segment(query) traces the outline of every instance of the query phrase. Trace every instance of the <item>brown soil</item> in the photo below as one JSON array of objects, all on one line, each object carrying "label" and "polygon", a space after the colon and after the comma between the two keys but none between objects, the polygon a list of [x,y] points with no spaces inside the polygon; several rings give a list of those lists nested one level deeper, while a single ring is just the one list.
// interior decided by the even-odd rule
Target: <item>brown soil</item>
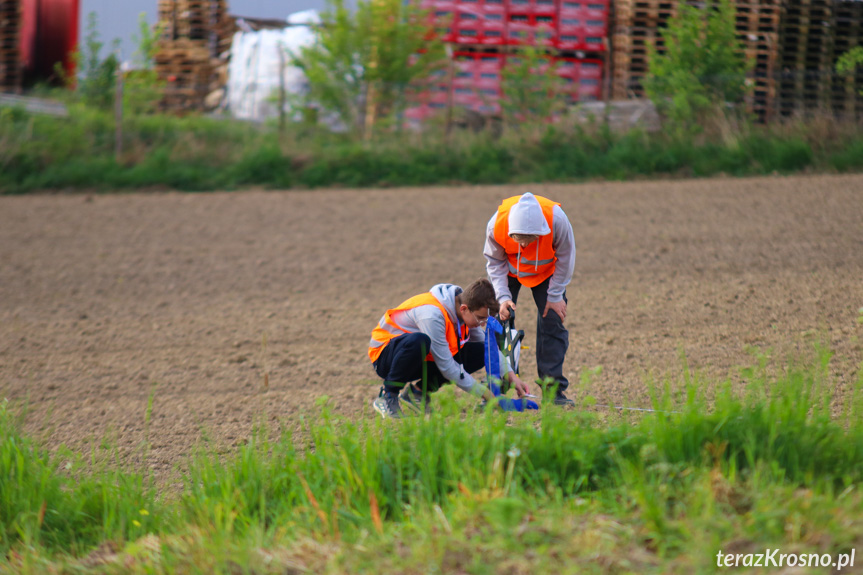
[{"label": "brown soil", "polygon": [[[442,281],[465,285],[484,274],[483,227],[502,197],[530,191],[561,201],[573,224],[578,250],[576,271],[568,292],[571,342],[566,369],[579,395],[590,391],[599,401],[648,405],[646,380],[681,371],[681,352],[692,367],[712,376],[726,376],[753,359],[747,348],[770,349],[781,359],[821,336],[837,353],[833,378],[840,392],[854,381],[861,356],[863,281],[863,175],[539,186],[191,194],[45,195],[0,198],[0,396],[29,403],[27,430],[56,445],[85,449],[89,440],[114,437],[123,452],[135,454],[148,436],[152,446],[148,461],[158,476],[165,477],[205,434],[225,448],[246,440],[258,414],[292,426],[318,396],[330,395],[337,412],[369,418],[378,383],[365,354],[370,330],[385,309]],[[532,347],[534,303],[523,296],[520,319]],[[598,365],[604,369],[582,390],[579,375]],[[524,374],[533,375],[535,362],[528,356]],[[149,425],[146,415],[150,395],[154,400]]]}]

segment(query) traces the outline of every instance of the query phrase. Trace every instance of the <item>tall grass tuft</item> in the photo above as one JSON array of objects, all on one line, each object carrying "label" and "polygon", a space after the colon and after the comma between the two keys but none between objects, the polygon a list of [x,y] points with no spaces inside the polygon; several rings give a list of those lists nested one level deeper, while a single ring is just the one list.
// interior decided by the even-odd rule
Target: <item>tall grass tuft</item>
[{"label": "tall grass tuft", "polygon": [[129,540],[151,531],[166,528],[168,516],[159,502],[153,485],[143,474],[124,470],[113,461],[101,461],[103,454],[94,449],[89,459],[64,449],[51,454],[20,432],[20,417],[13,414],[4,399],[0,404],[0,531],[0,555],[4,554],[15,544],[77,554],[107,540]]}]

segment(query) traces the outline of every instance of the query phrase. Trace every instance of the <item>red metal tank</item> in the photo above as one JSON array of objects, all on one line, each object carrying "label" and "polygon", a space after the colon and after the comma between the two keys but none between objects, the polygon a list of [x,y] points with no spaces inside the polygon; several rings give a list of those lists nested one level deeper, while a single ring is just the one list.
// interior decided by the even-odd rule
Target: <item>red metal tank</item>
[{"label": "red metal tank", "polygon": [[24,71],[25,84],[53,79],[55,63],[61,62],[69,76],[75,76],[75,63],[73,55],[78,46],[80,0],[22,0],[21,58]]}]

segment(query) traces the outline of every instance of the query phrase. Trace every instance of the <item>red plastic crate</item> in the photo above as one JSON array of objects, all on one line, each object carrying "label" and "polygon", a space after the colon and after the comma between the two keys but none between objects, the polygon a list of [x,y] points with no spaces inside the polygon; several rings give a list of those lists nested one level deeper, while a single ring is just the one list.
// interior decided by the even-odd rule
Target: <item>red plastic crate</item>
[{"label": "red plastic crate", "polygon": [[559,0],[531,0],[532,9],[534,14],[541,15],[557,15]]},{"label": "red plastic crate", "polygon": [[557,32],[556,47],[561,50],[581,50],[594,52],[607,50],[608,22],[608,4],[600,2],[594,4],[578,0],[562,0]]},{"label": "red plastic crate", "polygon": [[563,78],[568,78],[574,80],[579,76],[579,61],[573,58],[556,58],[555,62],[557,66],[556,71],[557,75]]},{"label": "red plastic crate", "polygon": [[585,18],[590,19],[604,19],[607,23],[609,10],[609,4],[608,0],[582,0],[582,13]]},{"label": "red plastic crate", "polygon": [[557,40],[556,17],[552,15],[516,13],[511,12],[508,17],[508,26],[506,42],[509,45],[521,45],[554,46]]},{"label": "red plastic crate", "polygon": [[561,50],[582,50],[585,46],[585,33],[583,24],[583,20],[579,12],[563,14],[561,14],[558,23],[556,43],[556,47]]},{"label": "red plastic crate", "polygon": [[582,9],[584,5],[583,0],[560,0],[560,9],[559,13],[561,18],[565,16],[569,16],[578,18],[582,18]]},{"label": "red plastic crate", "polygon": [[500,73],[504,64],[504,55],[500,54],[479,54],[476,58],[476,69],[478,73],[483,74],[483,73],[496,74],[499,82]]},{"label": "red plastic crate", "polygon": [[429,91],[427,98],[428,105],[434,108],[442,105],[445,107],[449,101],[449,91],[446,85],[440,87],[436,87]]},{"label": "red plastic crate", "polygon": [[586,59],[580,61],[579,72],[579,76],[582,78],[602,79],[602,61],[597,59]]},{"label": "red plastic crate", "polygon": [[557,7],[559,0],[509,0],[507,9],[511,12],[531,14],[536,14],[557,15]]},{"label": "red plastic crate", "polygon": [[434,28],[428,35],[430,39],[437,37],[446,42],[454,42],[454,37],[453,33],[455,16],[454,9],[454,2],[450,1],[445,3],[440,0],[424,0],[422,7],[428,11],[429,24]]},{"label": "red plastic crate", "polygon": [[565,90],[571,93],[573,100],[582,101],[588,101],[600,99],[602,92],[602,60],[591,59],[556,58],[557,74],[566,81]]},{"label": "red plastic crate", "polygon": [[600,99],[602,95],[602,61],[598,60],[584,60],[580,62],[578,84],[578,101],[594,101]]},{"label": "red plastic crate", "polygon": [[507,0],[482,0],[481,6],[483,11],[488,14],[500,14],[502,15],[506,13],[508,9],[508,4]]},{"label": "red plastic crate", "polygon": [[462,53],[455,53],[453,85],[461,87],[465,86],[480,89],[494,89],[499,91],[503,61],[503,55],[497,54]]},{"label": "red plastic crate", "polygon": [[421,0],[420,7],[433,13],[438,10],[454,11],[456,2],[454,0]]},{"label": "red plastic crate", "polygon": [[432,117],[438,112],[438,109],[433,108],[427,104],[423,103],[407,108],[404,114],[405,120],[409,123],[413,123],[418,125]]},{"label": "red plastic crate", "polygon": [[506,27],[505,14],[500,12],[488,12],[481,6],[466,5],[462,4],[456,7],[453,19],[451,41],[457,44],[476,44],[499,45],[504,43]]},{"label": "red plastic crate", "polygon": [[600,16],[587,16],[583,22],[584,49],[591,51],[603,51],[607,49],[608,23],[607,18],[607,14]]}]

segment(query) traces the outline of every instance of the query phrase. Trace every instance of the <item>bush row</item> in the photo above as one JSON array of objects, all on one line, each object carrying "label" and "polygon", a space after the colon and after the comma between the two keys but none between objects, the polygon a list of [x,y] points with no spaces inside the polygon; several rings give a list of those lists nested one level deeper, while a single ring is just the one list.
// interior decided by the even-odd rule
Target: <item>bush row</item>
[{"label": "bush row", "polygon": [[133,117],[124,126],[124,152],[116,158],[114,124],[110,116],[84,109],[74,109],[70,119],[31,116],[17,109],[0,110],[0,190],[10,194],[45,189],[127,189],[160,187],[190,191],[229,189],[256,185],[274,188],[421,186],[459,183],[492,184],[648,177],[697,177],[724,174],[737,176],[806,171],[852,171],[863,168],[863,135],[847,129],[822,130],[799,124],[794,129],[748,128],[731,138],[710,137],[706,134],[679,136],[635,130],[616,134],[603,127],[540,127],[495,138],[487,134],[457,133],[446,139],[437,130],[424,134],[390,134],[372,142],[357,142],[344,135],[296,131],[280,135],[274,126],[259,126],[206,118]]}]

